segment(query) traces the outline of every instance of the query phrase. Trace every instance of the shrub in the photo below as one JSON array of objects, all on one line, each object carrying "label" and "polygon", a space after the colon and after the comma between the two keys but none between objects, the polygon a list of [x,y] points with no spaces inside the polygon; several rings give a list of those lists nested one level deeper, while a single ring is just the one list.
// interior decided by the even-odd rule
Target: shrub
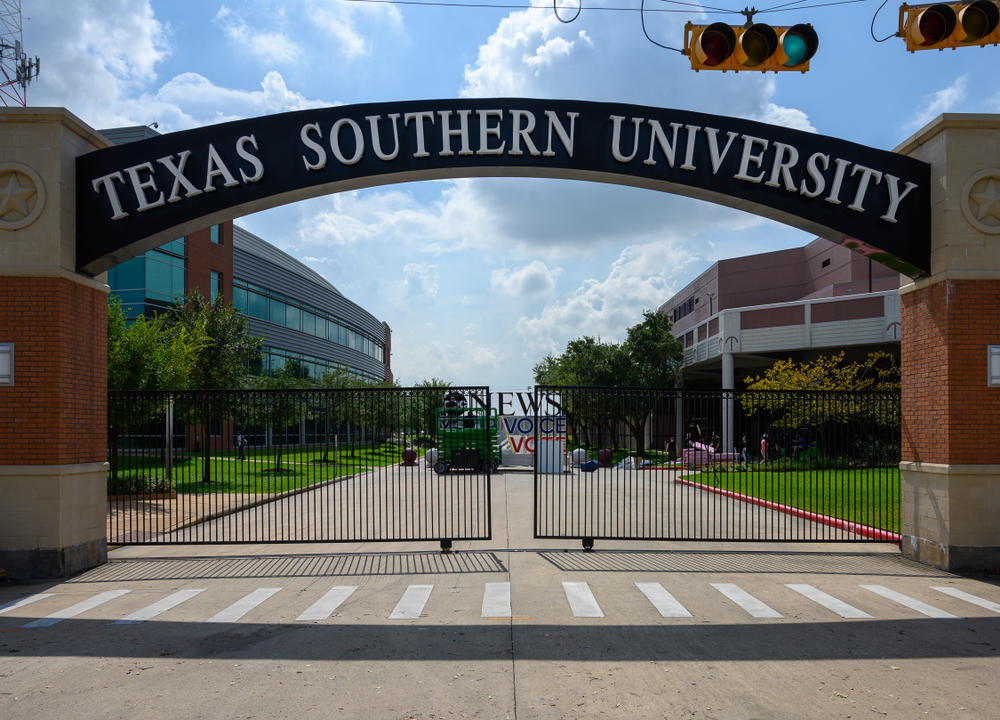
[{"label": "shrub", "polygon": [[113,480],[109,475],[107,483],[107,495],[155,494],[171,492],[172,488],[166,479],[143,473],[138,472],[119,474],[117,480]]}]

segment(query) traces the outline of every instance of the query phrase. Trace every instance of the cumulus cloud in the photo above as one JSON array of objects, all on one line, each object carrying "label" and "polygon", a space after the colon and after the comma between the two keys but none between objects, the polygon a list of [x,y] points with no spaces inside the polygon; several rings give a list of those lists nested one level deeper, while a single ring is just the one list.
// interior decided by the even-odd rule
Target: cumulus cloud
[{"label": "cumulus cloud", "polygon": [[581,335],[600,336],[606,340],[621,340],[626,327],[635,323],[643,311],[657,308],[672,295],[671,278],[679,275],[687,265],[696,259],[695,255],[675,247],[673,243],[662,242],[626,247],[612,265],[605,280],[587,279],[573,292],[551,303],[534,317],[522,316],[516,323],[515,330],[526,346],[526,357],[536,358],[543,354],[561,352],[567,340]]},{"label": "cumulus cloud", "polygon": [[333,37],[335,41],[335,49],[349,58],[357,58],[367,55],[370,50],[370,42],[365,39],[362,27],[372,23],[379,33],[385,34],[386,29],[399,30],[402,24],[402,17],[397,7],[390,4],[376,3],[344,2],[337,0],[315,0],[306,4],[306,11],[312,23]]},{"label": "cumulus cloud", "polygon": [[924,96],[914,118],[906,127],[910,128],[918,128],[922,127],[939,115],[950,111],[965,101],[968,75],[962,75],[956,79],[953,84],[934,93]]},{"label": "cumulus cloud", "polygon": [[438,293],[438,270],[436,265],[425,262],[420,263],[409,263],[404,266],[403,273],[405,278],[404,283],[406,294],[410,297],[424,297],[433,299]]},{"label": "cumulus cloud", "polygon": [[[97,124],[131,117],[123,108],[138,89],[156,80],[155,66],[170,54],[170,29],[156,19],[149,0],[75,0],[32,10],[31,34],[25,39],[31,53],[43,58],[42,73],[30,89],[31,105],[68,107],[85,120]],[[129,124],[144,120],[148,113],[140,113]]]},{"label": "cumulus cloud", "polygon": [[518,297],[547,295],[555,289],[555,276],[561,272],[558,268],[553,272],[542,262],[537,260],[528,265],[513,271],[505,269],[499,269],[492,272],[491,277],[491,290],[498,295],[505,295]]},{"label": "cumulus cloud", "polygon": [[269,32],[253,29],[228,6],[223,5],[216,14],[215,21],[230,41],[237,45],[241,53],[249,53],[265,63],[292,63],[302,55],[302,49],[283,32]]}]

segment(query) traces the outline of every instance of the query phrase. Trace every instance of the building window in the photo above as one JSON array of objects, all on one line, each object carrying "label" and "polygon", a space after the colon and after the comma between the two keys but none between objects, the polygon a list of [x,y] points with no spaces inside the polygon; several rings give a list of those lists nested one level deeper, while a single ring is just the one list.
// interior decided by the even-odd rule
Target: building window
[{"label": "building window", "polygon": [[186,238],[181,238],[131,259],[109,270],[108,281],[112,293],[120,298],[126,315],[130,319],[143,315],[150,316],[172,308],[175,302],[184,296],[185,288],[186,260]]},{"label": "building window", "polygon": [[673,313],[673,321],[675,323],[687,315],[694,311],[694,306],[697,301],[693,296],[674,308]]},{"label": "building window", "polygon": [[221,225],[215,225],[211,227],[211,242],[217,244],[222,244],[221,231]]},{"label": "building window", "polygon": [[831,264],[831,260],[830,259],[826,259],[822,261],[821,265],[822,269],[827,267]]},{"label": "building window", "polygon": [[217,297],[223,293],[222,271],[211,270],[211,293],[210,300],[214,303]]}]

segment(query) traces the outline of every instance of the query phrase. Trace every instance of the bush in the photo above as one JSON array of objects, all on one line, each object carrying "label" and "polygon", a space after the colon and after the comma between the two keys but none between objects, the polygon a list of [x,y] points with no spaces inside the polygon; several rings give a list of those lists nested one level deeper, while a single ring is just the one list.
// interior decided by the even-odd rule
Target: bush
[{"label": "bush", "polygon": [[165,479],[142,473],[123,473],[115,480],[109,475],[107,483],[107,495],[155,494],[173,492],[170,483]]}]

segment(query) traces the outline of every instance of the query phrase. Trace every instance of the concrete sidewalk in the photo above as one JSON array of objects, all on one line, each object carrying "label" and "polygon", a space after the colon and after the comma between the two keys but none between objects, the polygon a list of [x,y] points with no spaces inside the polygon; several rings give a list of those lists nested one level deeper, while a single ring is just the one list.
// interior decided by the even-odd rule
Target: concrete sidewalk
[{"label": "concrete sidewalk", "polygon": [[0,585],[0,718],[304,718],[733,718],[999,718],[1000,586],[977,579],[959,577],[907,562],[893,545],[597,542],[597,552],[583,553],[578,540],[531,539],[531,475],[509,474],[495,481],[493,541],[457,544],[454,552],[443,556],[432,543],[254,546],[152,546],[115,549],[110,564],[63,582]]}]

